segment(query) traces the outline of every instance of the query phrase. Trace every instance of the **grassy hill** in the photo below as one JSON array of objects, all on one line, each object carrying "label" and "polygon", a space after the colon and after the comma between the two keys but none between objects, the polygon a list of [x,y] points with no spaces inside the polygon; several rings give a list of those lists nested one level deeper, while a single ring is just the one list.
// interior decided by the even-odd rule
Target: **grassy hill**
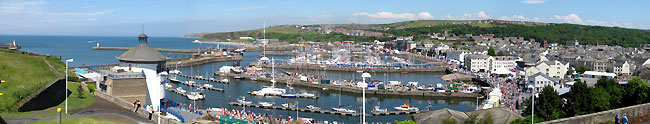
[{"label": "grassy hill", "polygon": [[[453,24],[453,22],[468,22],[477,20],[416,20],[384,24],[326,24],[304,25],[306,27],[338,28],[360,30],[374,31],[393,34],[396,36],[419,36],[415,38],[425,38],[424,34],[435,33],[441,33],[445,31],[457,35],[472,34],[476,35],[483,34],[495,34],[495,37],[516,37],[533,38],[539,41],[546,40],[551,43],[563,43],[577,38],[581,44],[597,44],[617,45],[629,47],[637,47],[641,44],[646,44],[650,43],[650,33],[648,30],[630,29],[615,27],[594,26],[571,24],[550,24],[546,25],[524,24],[483,23],[465,24]],[[272,26],[267,28],[267,38],[279,39],[282,41],[296,42],[301,36],[304,40],[315,41],[343,41],[347,40],[362,41],[371,41],[375,40],[386,41],[394,39],[394,37],[368,37],[350,36],[338,33],[322,34],[313,31],[303,30],[298,27],[290,25],[284,25],[280,26]],[[231,32],[205,33],[199,33],[188,35],[188,37],[196,37],[204,40],[229,39],[237,39],[240,37],[245,37],[262,38],[262,29],[250,30]]]},{"label": "grassy hill", "polygon": [[6,83],[0,84],[0,92],[4,94],[0,98],[0,112],[11,111],[16,111],[18,107],[12,106],[17,102],[28,96],[48,83],[53,81],[58,78],[49,68],[45,61],[49,62],[59,73],[63,74],[65,65],[64,63],[60,61],[58,57],[54,56],[47,56],[34,54],[26,52],[12,51],[0,49],[0,79],[6,81]]}]

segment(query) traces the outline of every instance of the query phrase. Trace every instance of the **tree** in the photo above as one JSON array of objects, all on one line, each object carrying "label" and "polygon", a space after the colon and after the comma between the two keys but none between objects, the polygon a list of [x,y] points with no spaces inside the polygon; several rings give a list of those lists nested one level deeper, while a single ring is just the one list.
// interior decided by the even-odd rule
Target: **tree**
[{"label": "tree", "polygon": [[649,85],[644,81],[638,77],[634,77],[632,80],[628,81],[628,82],[625,86],[624,100],[627,101],[624,103],[627,103],[627,106],[636,105],[644,102],[648,96],[648,87]]},{"label": "tree", "polygon": [[551,120],[558,119],[564,116],[564,113],[560,108],[562,104],[561,98],[559,96],[552,86],[548,85],[543,88],[543,89],[538,98],[539,104],[535,106],[535,115],[540,116],[540,117],[545,119],[546,120]]},{"label": "tree", "polygon": [[[531,122],[531,120],[532,116],[528,115],[527,117],[526,115],[524,119],[517,119],[509,123],[512,124],[530,124]],[[534,122],[537,123],[544,122],[545,120],[536,116],[535,115]]]},{"label": "tree", "polygon": [[497,54],[497,56],[505,56],[505,55],[503,51],[499,51]]},{"label": "tree", "polygon": [[495,49],[491,47],[488,49],[488,53],[486,53],[490,56],[496,56]]},{"label": "tree", "polygon": [[607,90],[606,90],[603,88],[594,88],[590,90],[590,92],[591,96],[589,102],[591,103],[589,113],[599,112],[602,111],[609,110],[610,108],[610,95]]},{"label": "tree", "polygon": [[610,107],[610,109],[622,107],[622,105],[621,101],[623,97],[623,90],[621,86],[621,85],[618,84],[615,79],[605,78],[600,78],[595,85],[596,88],[602,88],[606,90],[610,97],[610,103],[609,101]]},{"label": "tree", "polygon": [[80,84],[77,88],[77,97],[79,98],[83,98],[84,96],[84,90],[82,86]]},{"label": "tree", "polygon": [[468,118],[463,121],[462,124],[476,124],[478,121],[478,115],[474,113],[473,113],[469,115]]},{"label": "tree", "polygon": [[572,75],[574,72],[573,68],[569,68],[566,73],[568,75]]},{"label": "tree", "polygon": [[450,117],[446,119],[444,119],[442,120],[442,124],[457,124],[457,120],[453,119],[455,118]]},{"label": "tree", "polygon": [[586,66],[582,65],[578,66],[577,66],[575,71],[580,72],[578,73],[582,73],[589,70],[590,69]]},{"label": "tree", "polygon": [[568,113],[569,116],[587,114],[589,109],[588,101],[589,99],[589,90],[585,82],[579,81],[577,81],[571,88],[569,94],[568,101],[570,105]]}]

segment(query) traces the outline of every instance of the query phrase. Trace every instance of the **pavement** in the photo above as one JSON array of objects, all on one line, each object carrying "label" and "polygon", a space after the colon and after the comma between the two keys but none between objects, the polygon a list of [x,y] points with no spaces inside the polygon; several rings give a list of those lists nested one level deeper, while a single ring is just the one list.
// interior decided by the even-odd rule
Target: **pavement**
[{"label": "pavement", "polygon": [[[97,96],[93,96],[96,100],[96,102],[86,107],[78,109],[72,111],[70,115],[64,115],[64,118],[69,118],[84,117],[99,114],[107,114],[118,115],[126,117],[131,119],[138,123],[155,123],[145,118],[141,117],[137,115],[130,110],[123,108]],[[10,124],[26,123],[41,120],[46,120],[57,119],[59,116],[46,116],[44,117],[36,117],[14,118],[5,118],[6,122]]]},{"label": "pavement", "polygon": [[184,111],[181,110],[177,108],[172,107],[168,108],[168,109],[178,112],[183,117],[186,122],[188,122],[194,120],[194,119],[199,117],[199,115],[197,114]]}]

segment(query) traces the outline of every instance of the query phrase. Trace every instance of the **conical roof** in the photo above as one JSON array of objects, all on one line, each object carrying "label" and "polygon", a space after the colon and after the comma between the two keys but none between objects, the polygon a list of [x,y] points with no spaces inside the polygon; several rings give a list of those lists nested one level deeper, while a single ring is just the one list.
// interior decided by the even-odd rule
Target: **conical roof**
[{"label": "conical roof", "polygon": [[146,34],[142,33],[137,37],[142,38],[148,38],[148,36]]},{"label": "conical roof", "polygon": [[161,53],[145,43],[140,43],[135,46],[131,48],[126,52],[120,56],[116,57],[120,60],[123,61],[129,61],[148,62],[155,62],[168,60],[169,59],[161,54]]}]

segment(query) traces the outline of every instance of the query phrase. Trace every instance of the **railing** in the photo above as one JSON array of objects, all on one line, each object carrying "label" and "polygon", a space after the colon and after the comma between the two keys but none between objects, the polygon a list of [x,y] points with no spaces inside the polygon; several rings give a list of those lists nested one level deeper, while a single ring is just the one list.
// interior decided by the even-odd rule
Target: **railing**
[{"label": "railing", "polygon": [[111,68],[112,67],[102,66],[99,67],[87,67],[88,70],[93,71],[102,75],[105,75],[111,78],[143,78],[145,77],[141,74],[112,74],[104,72],[99,70],[110,70]]},{"label": "railing", "polygon": [[166,108],[168,107],[161,106],[161,110],[162,110],[168,113],[177,117],[181,122],[182,123],[184,123],[184,119],[182,115],[179,113],[173,110]]}]

